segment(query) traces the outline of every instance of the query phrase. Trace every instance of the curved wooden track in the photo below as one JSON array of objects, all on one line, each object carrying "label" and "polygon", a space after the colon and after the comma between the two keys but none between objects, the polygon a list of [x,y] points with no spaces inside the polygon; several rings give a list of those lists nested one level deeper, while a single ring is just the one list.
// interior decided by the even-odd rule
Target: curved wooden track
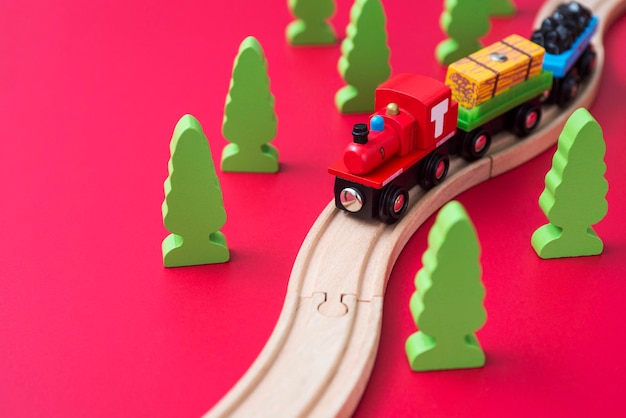
[{"label": "curved wooden track", "polygon": [[[293,267],[283,308],[275,329],[266,345],[252,366],[233,388],[205,417],[312,417],[349,416],[354,410],[364,390],[373,367],[380,335],[385,287],[395,262],[406,243],[423,222],[444,204],[462,192],[480,183],[514,168],[533,158],[554,144],[565,122],[573,109],[590,106],[597,93],[604,61],[603,35],[614,19],[626,10],[626,0],[579,0],[600,17],[600,26],[593,42],[598,55],[597,69],[575,102],[564,110],[553,107],[546,109],[540,129],[533,136],[521,141],[510,135],[503,134],[495,139],[489,156],[470,164],[457,157],[452,157],[449,177],[443,184],[425,194],[418,186],[410,192],[410,201],[415,202],[404,219],[392,228],[377,222],[364,222],[335,209],[331,201],[316,221],[305,239]],[[538,13],[535,28],[562,0],[547,1]]]}]

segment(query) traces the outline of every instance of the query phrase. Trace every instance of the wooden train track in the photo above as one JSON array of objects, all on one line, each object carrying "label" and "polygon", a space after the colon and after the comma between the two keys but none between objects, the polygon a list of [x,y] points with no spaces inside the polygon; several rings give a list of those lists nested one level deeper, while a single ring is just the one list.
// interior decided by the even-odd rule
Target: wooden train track
[{"label": "wooden train track", "polygon": [[[418,186],[410,191],[410,201],[414,202],[405,218],[392,227],[374,221],[366,222],[335,209],[333,200],[322,212],[305,239],[293,267],[283,308],[275,329],[256,361],[233,388],[205,417],[314,417],[349,416],[355,409],[363,393],[374,364],[381,330],[384,291],[394,264],[406,243],[423,222],[444,204],[465,190],[522,164],[554,145],[570,112],[579,107],[589,107],[595,98],[599,86],[604,58],[603,35],[614,19],[626,10],[626,0],[579,0],[600,17],[600,25],[593,41],[597,54],[597,69],[575,102],[564,110],[554,106],[545,110],[542,124],[536,134],[522,141],[504,133],[495,139],[488,156],[471,164],[457,157],[451,158],[450,175],[446,181],[425,194]],[[550,0],[540,9],[534,28],[562,1]]]}]

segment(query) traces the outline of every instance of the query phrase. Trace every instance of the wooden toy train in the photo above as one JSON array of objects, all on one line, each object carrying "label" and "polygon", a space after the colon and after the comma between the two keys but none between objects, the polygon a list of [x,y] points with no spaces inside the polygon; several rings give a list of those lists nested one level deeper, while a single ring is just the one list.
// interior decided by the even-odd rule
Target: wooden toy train
[{"label": "wooden toy train", "polygon": [[408,209],[408,190],[418,184],[425,189],[430,189],[444,180],[449,169],[449,154],[459,154],[469,162],[485,155],[490,146],[492,135],[506,129],[521,137],[530,134],[540,123],[542,103],[554,103],[560,106],[566,106],[576,95],[581,83],[595,68],[595,55],[590,40],[598,25],[597,17],[575,1],[559,6],[529,40],[517,35],[510,36],[450,65],[448,69],[445,84],[431,78],[413,74],[401,74],[380,85],[375,92],[375,111],[368,124],[355,124],[353,131],[353,142],[345,150],[343,158],[330,166],[329,171],[335,178],[334,194],[336,207],[365,219],[377,218],[391,225],[401,219]]}]

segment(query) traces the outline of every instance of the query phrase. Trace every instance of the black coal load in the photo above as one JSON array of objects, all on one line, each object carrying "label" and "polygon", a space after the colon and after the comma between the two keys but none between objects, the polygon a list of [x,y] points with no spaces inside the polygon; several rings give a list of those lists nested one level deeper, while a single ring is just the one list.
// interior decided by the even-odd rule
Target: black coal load
[{"label": "black coal load", "polygon": [[590,10],[576,2],[570,2],[568,3],[559,5],[552,15],[543,21],[540,29],[534,31],[531,37],[532,41],[544,47],[549,54],[560,54],[571,48],[573,43],[576,39],[586,28],[592,16]]}]

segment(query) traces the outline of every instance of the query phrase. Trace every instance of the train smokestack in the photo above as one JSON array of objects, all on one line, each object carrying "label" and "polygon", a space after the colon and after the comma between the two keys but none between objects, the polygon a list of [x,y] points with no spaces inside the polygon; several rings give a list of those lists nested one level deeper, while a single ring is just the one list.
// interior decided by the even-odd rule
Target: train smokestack
[{"label": "train smokestack", "polygon": [[368,140],[369,130],[366,124],[362,123],[358,123],[354,125],[352,133],[353,137],[353,142],[357,144],[361,144],[362,145],[367,144]]}]

